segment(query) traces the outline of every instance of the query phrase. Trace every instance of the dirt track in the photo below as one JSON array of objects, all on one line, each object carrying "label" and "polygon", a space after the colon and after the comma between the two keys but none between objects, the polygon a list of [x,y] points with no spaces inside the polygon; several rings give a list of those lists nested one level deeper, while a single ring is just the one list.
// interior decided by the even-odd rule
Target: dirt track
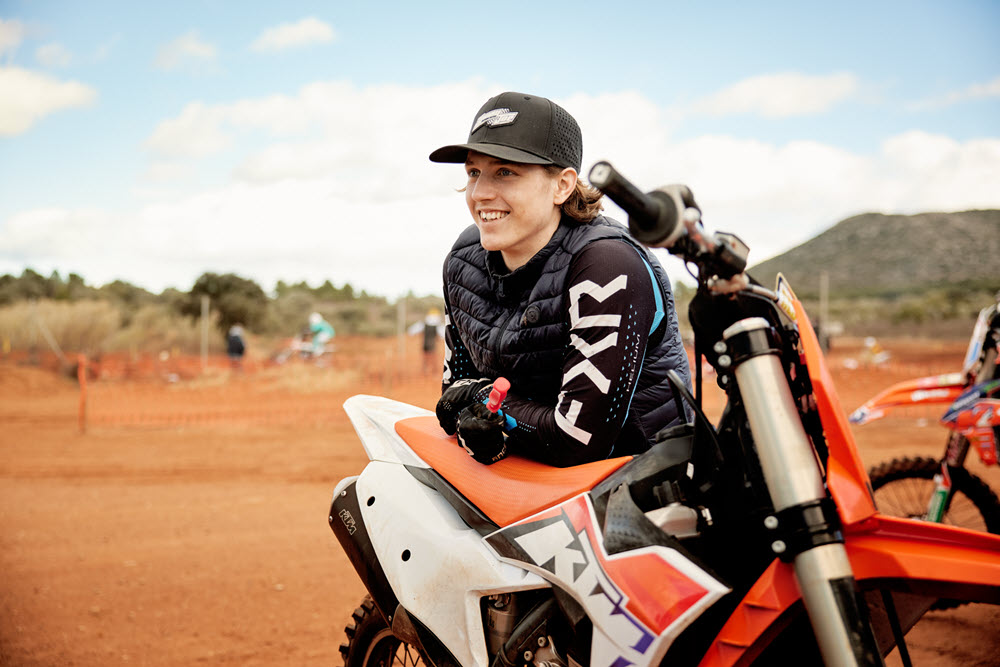
[{"label": "dirt track", "polygon": [[[352,393],[377,393],[431,408],[438,392],[434,377],[420,377],[414,351],[405,377],[298,366],[238,375],[219,370],[204,378],[178,383],[92,385],[89,407],[93,421],[83,436],[77,430],[78,387],[74,381],[51,373],[0,361],[0,665],[338,665],[344,623],[365,592],[325,522],[335,481],[359,471],[366,460],[339,405]],[[911,648],[918,665],[1000,665],[1000,609],[978,606],[931,614]],[[894,358],[888,369],[845,370],[839,362],[859,349],[841,345],[830,359],[842,401],[848,411],[892,382],[919,375],[957,370],[964,345],[886,343]],[[911,415],[855,429],[866,465],[904,454],[939,455],[946,432],[931,419],[923,426]],[[1000,472],[970,458],[970,469],[1000,490]],[[114,418],[116,403],[128,414]]]}]

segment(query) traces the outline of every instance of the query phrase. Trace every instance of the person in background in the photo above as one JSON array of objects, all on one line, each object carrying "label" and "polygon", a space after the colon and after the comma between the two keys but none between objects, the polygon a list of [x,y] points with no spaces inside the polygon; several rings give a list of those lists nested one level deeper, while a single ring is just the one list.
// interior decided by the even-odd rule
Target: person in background
[{"label": "person in background", "polygon": [[322,315],[317,312],[312,312],[309,317],[309,330],[311,334],[311,350],[313,358],[318,358],[325,352],[327,343],[335,336],[335,331],[332,325],[324,319]]},{"label": "person in background", "polygon": [[429,374],[439,370],[441,361],[438,351],[438,340],[444,336],[444,326],[440,311],[436,308],[430,308],[423,319],[410,327],[407,332],[411,335],[422,334],[423,370],[424,374]]},{"label": "person in background", "polygon": [[246,349],[246,345],[244,337],[244,331],[242,326],[238,324],[234,324],[229,328],[226,338],[227,354],[230,360],[231,367],[238,370],[242,370],[242,364]]},{"label": "person in background", "polygon": [[[683,385],[690,386],[689,360],[681,342],[669,279],[657,259],[628,234],[626,227],[600,214],[602,194],[581,180],[582,134],[574,117],[547,98],[507,91],[488,100],[474,117],[466,144],[446,145],[430,154],[431,161],[463,164],[466,174],[465,199],[474,224],[461,233],[443,264],[446,340],[442,395],[435,409],[440,423],[479,462],[492,464],[512,452],[553,465],[566,466],[647,450],[660,430],[687,420],[677,409],[666,373],[674,370]],[[512,386],[496,415],[483,404],[496,378],[507,377]]]}]

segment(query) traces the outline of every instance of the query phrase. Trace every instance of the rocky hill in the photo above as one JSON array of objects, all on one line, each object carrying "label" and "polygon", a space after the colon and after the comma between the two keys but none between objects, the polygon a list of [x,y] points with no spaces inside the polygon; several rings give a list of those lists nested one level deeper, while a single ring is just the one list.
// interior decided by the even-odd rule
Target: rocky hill
[{"label": "rocky hill", "polygon": [[971,210],[962,212],[904,215],[864,214],[845,219],[807,242],[784,253],[750,268],[749,273],[767,287],[773,285],[776,273],[780,271],[788,277],[800,296],[818,292],[820,268],[828,273],[831,296],[895,296],[916,293],[927,289],[964,285],[980,289],[1000,289],[1000,210]]}]

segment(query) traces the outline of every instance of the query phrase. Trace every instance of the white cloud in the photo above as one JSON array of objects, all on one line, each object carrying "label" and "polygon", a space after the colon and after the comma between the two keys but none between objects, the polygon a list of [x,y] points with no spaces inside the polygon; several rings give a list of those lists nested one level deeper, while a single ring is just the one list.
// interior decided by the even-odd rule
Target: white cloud
[{"label": "white cloud", "polygon": [[[424,88],[390,85],[374,86],[362,89],[348,82],[323,82],[306,85],[293,97],[279,95],[218,105],[191,103],[178,116],[160,122],[144,145],[150,150],[161,155],[202,157],[228,149],[249,134],[266,134],[273,142],[241,157],[235,171],[239,178],[260,183],[293,178],[322,177],[338,169],[344,182],[358,183],[375,168],[396,163],[407,163],[415,173],[423,170],[427,155],[437,145],[465,139],[472,114],[485,99],[500,89],[480,82]],[[361,189],[391,189],[377,177]],[[434,113],[400,113],[400,109],[436,109]]]},{"label": "white cloud", "polygon": [[967,89],[967,96],[972,99],[988,97],[1000,97],[1000,76],[984,84],[974,84]]},{"label": "white cloud", "polygon": [[672,132],[679,123],[676,112],[660,108],[640,93],[632,91],[595,96],[575,95],[561,104],[576,118],[584,132],[584,165],[617,155],[629,155],[629,169],[632,173],[658,173],[662,178],[671,167],[672,157],[655,148],[667,146]]},{"label": "white cloud", "polygon": [[183,155],[199,157],[222,151],[231,145],[230,137],[240,131],[263,130],[273,136],[281,137],[300,134],[327,118],[331,112],[326,107],[337,103],[337,90],[351,90],[350,84],[314,84],[304,87],[297,98],[281,95],[275,95],[264,98],[241,100],[228,104],[207,105],[196,101],[185,106],[180,115],[160,122],[145,143],[146,147],[154,152],[176,156]]},{"label": "white cloud", "polygon": [[[751,246],[751,265],[796,246],[848,216],[869,211],[910,214],[927,211],[952,211],[973,208],[1000,208],[1000,191],[995,187],[1000,173],[1000,139],[984,139],[959,142],[947,137],[921,132],[909,132],[889,138],[872,153],[860,154],[816,142],[799,141],[781,145],[727,137],[703,137],[660,148],[674,162],[670,174],[657,182],[653,173],[637,174],[635,181],[656,184],[682,181],[691,187],[703,211],[707,228],[734,232]],[[619,166],[626,171],[629,158],[624,156]]]},{"label": "white cloud", "polygon": [[824,76],[813,76],[792,72],[755,76],[742,80],[716,93],[696,101],[690,105],[690,113],[702,113],[720,116],[736,114],[757,114],[770,119],[821,113],[838,103],[858,93],[858,83],[856,77],[849,73],[837,73]]},{"label": "white cloud", "polygon": [[76,81],[60,81],[47,75],[15,67],[0,66],[0,136],[21,134],[26,131],[43,116],[64,109],[88,106],[96,100],[97,94],[93,88]]},{"label": "white cloud", "polygon": [[[311,84],[292,96],[242,100],[226,105],[195,104],[160,124],[148,144],[159,153],[184,158],[169,162],[155,159],[146,176],[160,185],[191,169],[198,146],[230,146],[234,179],[229,185],[186,194],[164,189],[148,191],[147,204],[127,214],[93,210],[25,211],[0,222],[0,272],[24,269],[75,271],[94,284],[120,277],[157,291],[169,286],[185,289],[204,271],[230,271],[253,278],[269,290],[278,279],[318,284],[327,279],[391,297],[406,292],[439,293],[441,261],[459,231],[470,222],[463,195],[455,191],[464,181],[460,165],[432,165],[426,157],[437,146],[464,140],[475,110],[490,96],[508,87],[477,80],[428,88],[397,86],[358,87],[341,81]],[[866,211],[913,213],[921,211],[1000,207],[1000,138],[964,141],[922,132],[899,133],[864,154],[809,140],[777,144],[718,135],[679,141],[670,135],[677,118],[637,92],[593,96],[579,94],[559,101],[579,119],[585,135],[584,175],[595,160],[607,159],[644,190],[679,181],[693,189],[709,230],[735,232],[750,245],[752,265],[808,239],[847,216]],[[672,277],[686,275],[674,257],[663,261]],[[608,211],[623,220],[615,206]]]},{"label": "white cloud", "polygon": [[182,67],[188,67],[195,68],[215,60],[217,50],[215,46],[202,40],[200,36],[196,30],[191,30],[161,47],[154,62],[157,67],[164,70],[173,70]]},{"label": "white cloud", "polygon": [[[754,263],[802,242],[843,217],[858,212],[856,198],[868,187],[878,187],[869,179],[871,168],[869,158],[816,142],[799,141],[782,145],[725,136],[705,136],[683,142],[647,147],[649,151],[669,156],[669,165],[630,173],[631,155],[613,158],[612,162],[645,190],[671,183],[684,183],[691,188],[703,213],[706,227],[713,231],[726,231],[739,235],[751,248],[750,260]],[[682,275],[675,264],[667,267],[672,276]]]},{"label": "white cloud", "polygon": [[168,183],[181,181],[190,175],[189,169],[183,163],[179,162],[158,161],[150,164],[142,177],[145,182],[152,183]]},{"label": "white cloud", "polygon": [[179,116],[159,123],[145,143],[146,148],[156,153],[174,157],[203,157],[223,150],[230,145],[231,140],[221,127],[224,115],[218,108],[207,107],[201,103],[195,102],[186,106]]},{"label": "white cloud", "polygon": [[64,67],[68,66],[72,63],[73,59],[72,53],[60,43],[50,43],[41,46],[36,49],[35,56],[39,63],[46,67]]},{"label": "white cloud", "polygon": [[919,131],[910,131],[887,140],[883,143],[878,168],[885,173],[879,198],[872,202],[873,207],[911,213],[926,211],[945,211],[984,208],[1000,208],[997,184],[1000,180],[1000,139],[992,138],[959,142],[947,137]]},{"label": "white cloud", "polygon": [[81,244],[82,249],[109,241],[108,231],[115,232],[120,223],[106,211],[94,209],[81,209],[71,210],[55,208],[44,208],[27,211],[13,216],[7,221],[2,246],[5,253],[29,252],[33,255],[64,257],[72,254],[73,248]]},{"label": "white cloud", "polygon": [[969,87],[966,92],[969,99],[975,99],[989,97],[1000,97],[1000,76],[984,84],[975,84]]},{"label": "white cloud", "polygon": [[15,270],[4,268],[5,259],[32,258],[26,264],[38,270],[73,270],[97,285],[120,277],[157,291],[169,286],[187,289],[203,271],[230,271],[253,278],[268,290],[279,280],[348,283],[362,289],[395,296],[412,289],[420,293],[438,293],[442,258],[468,217],[460,194],[428,194],[405,201],[350,201],[331,195],[329,182],[284,182],[255,186],[240,184],[163,204],[149,205],[125,218],[106,211],[43,210],[22,212],[8,219],[4,235],[0,235],[0,272]]},{"label": "white cloud", "polygon": [[24,38],[25,28],[21,22],[15,19],[7,20],[0,18],[0,57],[11,55],[14,53]]},{"label": "white cloud", "polygon": [[252,50],[260,52],[268,52],[277,51],[319,43],[326,43],[334,41],[338,36],[330,25],[313,17],[308,17],[294,23],[286,23],[264,30],[261,34],[251,45]]},{"label": "white cloud", "polygon": [[915,111],[943,108],[968,101],[987,98],[1000,97],[1000,76],[988,82],[973,84],[961,90],[951,92],[941,96],[928,99],[910,104],[908,108]]}]

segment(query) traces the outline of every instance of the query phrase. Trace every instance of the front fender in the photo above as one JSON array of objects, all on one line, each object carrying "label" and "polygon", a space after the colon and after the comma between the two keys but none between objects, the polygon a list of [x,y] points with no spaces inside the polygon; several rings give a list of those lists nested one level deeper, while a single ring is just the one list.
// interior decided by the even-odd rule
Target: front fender
[{"label": "front fender", "polygon": [[848,418],[851,423],[861,425],[883,417],[893,408],[918,405],[951,404],[967,387],[964,374],[952,373],[909,380],[895,384],[880,393],[855,410]]}]

